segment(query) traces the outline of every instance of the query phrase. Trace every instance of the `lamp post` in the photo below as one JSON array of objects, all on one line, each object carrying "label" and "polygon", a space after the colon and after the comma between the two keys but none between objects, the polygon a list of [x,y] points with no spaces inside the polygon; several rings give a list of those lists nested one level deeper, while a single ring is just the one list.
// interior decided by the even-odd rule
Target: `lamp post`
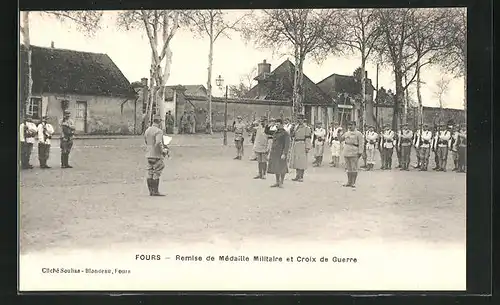
[{"label": "lamp post", "polygon": [[[228,95],[228,87],[226,84],[225,89],[225,100],[224,117],[224,121],[223,140],[223,145],[227,146],[227,115]],[[224,80],[220,74],[216,79],[216,84],[222,92]]]}]

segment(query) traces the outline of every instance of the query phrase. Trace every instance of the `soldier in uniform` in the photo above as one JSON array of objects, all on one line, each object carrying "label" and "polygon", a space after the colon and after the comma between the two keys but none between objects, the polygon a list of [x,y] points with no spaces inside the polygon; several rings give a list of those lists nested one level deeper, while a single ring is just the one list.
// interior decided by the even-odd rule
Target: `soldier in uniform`
[{"label": "soldier in uniform", "polygon": [[253,150],[258,164],[258,175],[253,178],[256,179],[265,179],[267,171],[267,165],[269,153],[270,146],[269,145],[268,137],[274,134],[268,130],[270,126],[267,123],[267,118],[263,116],[260,120],[259,124],[256,128]]},{"label": "soldier in uniform", "polygon": [[460,126],[458,125],[454,126],[452,126],[451,149],[452,157],[454,163],[454,167],[452,171],[457,171],[458,169],[458,147],[456,144],[456,143],[458,139],[458,135],[460,130]]},{"label": "soldier in uniform", "polygon": [[195,134],[196,132],[196,115],[193,109],[189,114],[189,131],[191,134]]},{"label": "soldier in uniform", "polygon": [[442,171],[446,172],[447,161],[448,157],[448,153],[451,143],[451,129],[446,129],[446,125],[442,123],[440,132],[436,136],[435,142],[436,150],[438,157],[438,162],[439,160],[437,171]]},{"label": "soldier in uniform", "polygon": [[[256,120],[252,123],[250,131],[251,133],[251,137],[250,141],[255,147],[255,142],[257,134],[258,126],[259,128],[260,122]],[[252,149],[252,153],[250,157],[249,158],[250,161],[257,161],[257,155],[254,149]]]},{"label": "soldier in uniform", "polygon": [[366,134],[365,143],[365,148],[367,159],[367,170],[371,170],[374,168],[375,162],[375,153],[377,145],[378,135],[375,131],[374,127],[372,126],[367,126],[368,129]]},{"label": "soldier in uniform", "polygon": [[32,118],[27,115],[24,119],[23,123],[20,124],[20,129],[19,133],[21,148],[21,169],[31,169],[34,167],[30,163],[31,154],[33,149],[33,146],[35,142],[35,138],[38,132],[37,126],[32,122]]},{"label": "soldier in uniform", "polygon": [[400,170],[404,170],[407,171],[409,170],[411,150],[413,138],[413,133],[408,127],[408,123],[407,125],[406,123],[402,125],[402,129],[399,136],[397,144],[401,153],[401,166]]},{"label": "soldier in uniform", "polygon": [[43,116],[41,122],[38,126],[38,140],[39,138],[38,147],[38,152],[39,158],[40,168],[46,169],[51,168],[47,164],[50,154],[51,141],[50,140],[54,131],[54,129],[51,124],[47,123],[47,116]]},{"label": "soldier in uniform", "polygon": [[383,170],[390,170],[392,167],[392,159],[395,139],[395,135],[394,131],[392,131],[389,124],[385,125],[384,130],[380,138],[380,145],[382,153],[381,156],[382,165],[381,168]]},{"label": "soldier in uniform", "polygon": [[271,174],[275,174],[276,179],[276,183],[270,186],[273,187],[278,187],[282,188],[283,186],[285,176],[288,172],[288,168],[287,164],[288,154],[290,150],[290,136],[288,132],[283,128],[283,121],[280,119],[276,119],[276,131],[270,131],[270,128],[266,129],[267,133],[273,135],[272,146],[270,150],[270,155],[267,172]]},{"label": "soldier in uniform", "polygon": [[433,169],[435,171],[439,169],[439,158],[437,150],[437,137],[440,132],[441,129],[439,124],[436,124],[434,127],[433,137],[432,142],[432,151],[434,152],[434,156],[435,166]]},{"label": "soldier in uniform", "polygon": [[294,181],[302,182],[304,177],[304,173],[307,168],[309,150],[311,149],[311,140],[312,132],[310,128],[304,124],[304,114],[298,114],[297,119],[297,124],[292,130],[292,145],[290,159],[290,167],[296,170],[296,177],[291,180]]},{"label": "soldier in uniform", "polygon": [[291,130],[293,126],[289,118],[285,118],[284,121],[283,127],[285,130],[286,131],[290,134],[291,132]]},{"label": "soldier in uniform", "polygon": [[418,169],[421,168],[421,155],[419,149],[420,149],[419,144],[419,140],[421,137],[422,129],[422,125],[420,125],[420,128],[416,130],[415,130],[413,138],[413,143],[412,143],[415,149],[417,162],[413,167]]},{"label": "soldier in uniform", "polygon": [[457,139],[456,146],[458,147],[457,152],[458,150],[458,168],[457,172],[462,173],[466,172],[466,165],[467,143],[467,132],[466,127],[467,126],[463,125],[460,128],[459,133]]},{"label": "soldier in uniform", "polygon": [[364,141],[363,134],[356,129],[356,123],[352,120],[348,125],[348,131],[343,134],[341,138],[344,143],[343,155],[345,159],[346,169],[348,182],[342,186],[346,187],[355,187],[355,185],[358,173],[358,166],[359,158],[362,156],[364,148]]},{"label": "soldier in uniform", "polygon": [[333,122],[328,135],[328,142],[331,149],[331,156],[332,158],[330,163],[332,167],[335,167],[339,166],[340,162],[340,155],[342,148],[342,144],[340,141],[340,137],[342,133],[342,127],[337,123],[339,122]]},{"label": "soldier in uniform", "polygon": [[61,149],[61,168],[73,168],[69,164],[69,155],[71,151],[73,144],[73,139],[75,130],[74,121],[70,118],[71,114],[70,110],[65,110],[64,113],[63,118],[60,123],[61,129],[60,147]]},{"label": "soldier in uniform", "polygon": [[429,128],[428,124],[423,124],[423,128],[421,133],[417,134],[415,142],[416,147],[418,147],[418,151],[420,155],[420,171],[427,171],[429,162],[430,152],[432,148],[433,136],[432,132]]},{"label": "soldier in uniform", "polygon": [[324,127],[323,129],[322,123],[318,122],[317,124],[316,122],[316,128],[314,131],[312,142],[312,145],[314,152],[315,161],[313,162],[313,166],[317,167],[321,166],[323,158],[324,150],[324,146],[326,139],[326,131]]},{"label": "soldier in uniform", "polygon": [[147,152],[146,151],[147,167],[147,184],[150,196],[165,196],[159,192],[159,181],[162,171],[165,167],[164,162],[164,158],[167,154],[163,142],[163,132],[160,127],[161,120],[160,116],[156,115],[153,118],[153,124],[146,130],[144,135]]},{"label": "soldier in uniform", "polygon": [[395,147],[398,161],[398,165],[397,168],[402,168],[402,158],[400,146],[396,144],[399,142],[399,141],[401,137],[402,129],[395,131],[395,139],[396,143]]},{"label": "soldier in uniform", "polygon": [[173,134],[174,124],[174,118],[171,113],[171,111],[168,111],[165,117],[166,133],[167,134]]},{"label": "soldier in uniform", "polygon": [[233,159],[237,160],[241,160],[244,153],[244,147],[243,149],[244,141],[244,134],[246,127],[246,125],[242,122],[242,118],[241,116],[237,116],[237,121],[234,125],[234,136],[235,136],[234,140],[237,153],[236,157]]}]

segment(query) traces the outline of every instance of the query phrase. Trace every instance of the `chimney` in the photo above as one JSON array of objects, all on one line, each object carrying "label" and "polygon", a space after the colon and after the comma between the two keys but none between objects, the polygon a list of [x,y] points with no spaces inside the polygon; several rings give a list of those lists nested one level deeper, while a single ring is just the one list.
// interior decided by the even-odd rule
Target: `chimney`
[{"label": "chimney", "polygon": [[365,79],[368,79],[368,73],[365,69]]},{"label": "chimney", "polygon": [[148,85],[148,78],[141,78],[141,82],[143,86],[143,87],[147,87]]},{"label": "chimney", "polygon": [[264,60],[263,61],[263,62],[258,64],[258,76],[260,76],[265,73],[270,73],[271,71],[271,65]]},{"label": "chimney", "polygon": [[54,48],[54,41],[51,41],[51,48]]}]

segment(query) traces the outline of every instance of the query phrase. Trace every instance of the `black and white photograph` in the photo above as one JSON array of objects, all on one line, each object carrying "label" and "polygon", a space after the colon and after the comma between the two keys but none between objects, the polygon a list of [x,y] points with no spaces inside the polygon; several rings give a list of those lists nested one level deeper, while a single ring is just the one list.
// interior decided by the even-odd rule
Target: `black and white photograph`
[{"label": "black and white photograph", "polygon": [[462,7],[430,8],[268,9],[20,11],[19,50],[19,291],[180,291],[309,290],[352,291],[463,291],[466,287],[467,74],[467,9]]}]

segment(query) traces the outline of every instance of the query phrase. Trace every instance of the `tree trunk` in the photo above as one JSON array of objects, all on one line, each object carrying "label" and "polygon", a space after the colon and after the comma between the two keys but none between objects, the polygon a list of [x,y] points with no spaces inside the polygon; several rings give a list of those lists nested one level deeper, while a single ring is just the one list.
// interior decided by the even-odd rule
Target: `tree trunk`
[{"label": "tree trunk", "polygon": [[364,54],[362,54],[361,76],[361,86],[362,106],[362,118],[361,127],[363,132],[365,131],[366,123],[366,116],[367,112],[366,105],[366,81],[365,74],[366,76],[365,68],[366,64],[365,61]]},{"label": "tree trunk", "polygon": [[208,111],[209,121],[209,133],[212,134],[212,82],[212,78],[213,56],[213,47],[214,43],[213,38],[213,29],[211,25],[210,30],[211,32],[209,36],[209,40],[210,40],[209,44],[208,65],[207,86]]},{"label": "tree trunk", "polygon": [[154,94],[155,80],[154,76],[155,66],[154,51],[152,54],[150,72],[149,84],[148,93],[147,97],[148,97],[146,112],[145,118],[145,122],[144,126],[148,127],[151,126],[152,122],[152,116],[154,100]]},{"label": "tree trunk", "polygon": [[404,91],[403,111],[402,119],[401,120],[402,124],[406,124],[407,122],[408,113],[409,101],[409,86],[406,74],[404,77],[405,81],[405,85],[406,89]]},{"label": "tree trunk", "polygon": [[27,74],[27,85],[26,100],[21,103],[21,107],[23,110],[23,116],[27,114],[28,108],[30,103],[32,92],[33,81],[32,76],[32,51],[30,42],[29,15],[29,11],[23,11],[22,14],[23,25],[22,27],[23,39],[23,43],[27,50],[27,69],[28,67]]},{"label": "tree trunk", "polygon": [[300,57],[296,57],[295,62],[294,84],[293,89],[293,117],[297,117],[298,114],[302,114],[304,109],[303,108],[303,89],[302,91],[303,83],[303,64],[304,60]]},{"label": "tree trunk", "polygon": [[421,92],[421,88],[420,71],[420,66],[418,62],[417,65],[417,74],[416,79],[417,83],[416,86],[418,105],[418,119],[419,127],[420,129],[423,124],[423,108]]},{"label": "tree trunk", "polygon": [[164,130],[166,129],[165,122],[166,113],[165,106],[165,98],[166,84],[169,78],[171,69],[172,59],[173,55],[171,50],[170,47],[167,47],[167,51],[165,55],[165,64],[163,72],[163,77],[161,77],[161,86],[159,90],[161,90],[159,96],[158,107],[162,121],[161,122],[161,129]]},{"label": "tree trunk", "polygon": [[392,126],[393,130],[397,130],[398,126],[399,108],[404,99],[403,85],[402,84],[403,74],[400,69],[395,69],[395,76],[396,92],[394,104],[394,109],[393,113]]}]

